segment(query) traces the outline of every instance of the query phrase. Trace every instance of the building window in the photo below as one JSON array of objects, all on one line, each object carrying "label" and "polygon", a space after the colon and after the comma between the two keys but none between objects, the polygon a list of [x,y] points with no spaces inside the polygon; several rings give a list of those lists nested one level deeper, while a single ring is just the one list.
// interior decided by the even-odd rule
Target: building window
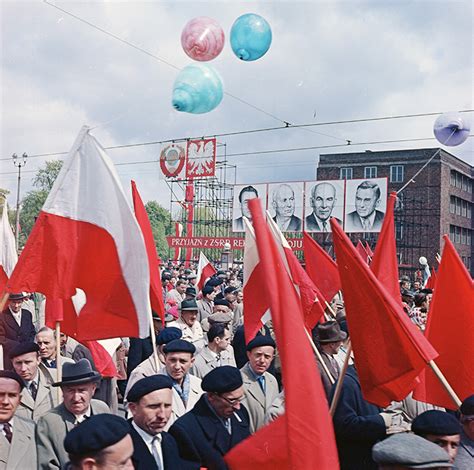
[{"label": "building window", "polygon": [[453,243],[455,243],[455,227],[452,225],[450,225],[450,235],[449,233],[450,241]]},{"label": "building window", "polygon": [[404,167],[401,165],[394,165],[390,166],[390,182],[393,183],[402,183],[404,179]]},{"label": "building window", "polygon": [[462,189],[467,192],[468,190],[468,177],[467,177],[463,175],[462,180]]},{"label": "building window", "polygon": [[377,178],[377,167],[373,166],[369,166],[371,167],[365,167],[364,170],[364,178],[368,179],[373,178]]},{"label": "building window", "polygon": [[462,200],[461,203],[461,214],[463,217],[467,217],[467,207],[468,203],[464,200]]},{"label": "building window", "polygon": [[395,224],[395,233],[396,239],[397,241],[401,241],[403,238],[403,222],[399,221],[396,221]]},{"label": "building window", "polygon": [[450,212],[451,214],[455,214],[456,204],[456,200],[455,196],[450,196]]},{"label": "building window", "polygon": [[466,244],[469,246],[471,246],[471,230],[467,229],[466,232]]},{"label": "building window", "polygon": [[461,242],[461,228],[457,226],[455,226],[455,243],[460,244]]},{"label": "building window", "polygon": [[451,169],[450,176],[450,185],[452,186],[456,186],[456,172],[452,170]]},{"label": "building window", "polygon": [[461,200],[458,198],[456,198],[456,215],[461,215]]},{"label": "building window", "polygon": [[340,169],[340,179],[352,179],[353,175],[353,169],[350,167],[344,167]]},{"label": "building window", "polygon": [[462,187],[462,175],[460,173],[456,172],[456,187],[461,189]]},{"label": "building window", "polygon": [[464,228],[462,228],[461,231],[461,244],[466,245],[466,234],[467,230]]}]

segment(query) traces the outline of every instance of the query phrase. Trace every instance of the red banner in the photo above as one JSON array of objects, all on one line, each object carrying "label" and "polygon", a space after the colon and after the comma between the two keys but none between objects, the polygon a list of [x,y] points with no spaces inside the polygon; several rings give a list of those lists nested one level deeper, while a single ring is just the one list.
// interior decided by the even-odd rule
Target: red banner
[{"label": "red banner", "polygon": [[[179,237],[167,236],[167,240],[169,248],[185,248],[208,249],[224,249],[225,244],[229,243],[232,250],[243,250],[244,246],[244,238],[231,237],[227,238],[223,237]],[[303,251],[303,238],[286,238],[291,248],[295,251]]]}]

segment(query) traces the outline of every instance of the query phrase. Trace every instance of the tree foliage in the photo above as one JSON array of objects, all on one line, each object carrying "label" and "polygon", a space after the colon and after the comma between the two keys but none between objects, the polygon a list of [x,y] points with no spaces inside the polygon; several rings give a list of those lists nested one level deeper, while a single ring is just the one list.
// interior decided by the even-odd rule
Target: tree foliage
[{"label": "tree foliage", "polygon": [[63,161],[61,160],[56,160],[52,161],[45,162],[45,167],[39,169],[33,181],[33,185],[39,190],[41,190],[49,192],[51,189],[62,167]]},{"label": "tree foliage", "polygon": [[167,235],[171,235],[171,216],[168,210],[160,206],[157,201],[151,200],[146,203],[145,206],[150,222],[156,247],[160,258],[164,259],[168,259],[169,250],[166,238]]}]

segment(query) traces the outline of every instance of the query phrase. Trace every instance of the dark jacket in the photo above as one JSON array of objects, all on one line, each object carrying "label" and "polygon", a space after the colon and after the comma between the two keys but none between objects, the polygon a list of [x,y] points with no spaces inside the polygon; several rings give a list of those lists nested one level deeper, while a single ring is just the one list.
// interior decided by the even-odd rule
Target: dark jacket
[{"label": "dark jacket", "polygon": [[153,352],[153,348],[152,343],[150,337],[142,339],[138,338],[130,338],[130,342],[128,354],[127,365],[127,377],[130,377],[130,375],[135,368],[149,357],[150,357]]},{"label": "dark jacket", "polygon": [[229,450],[250,435],[249,424],[249,415],[243,404],[237,412],[242,422],[240,422],[233,415],[231,419],[232,433],[228,433],[220,419],[215,415],[207,401],[206,393],[199,399],[194,408],[176,421],[169,430],[170,434],[176,439],[181,455],[185,458],[211,470],[224,470],[228,469],[223,457]]},{"label": "dark jacket", "polygon": [[[386,437],[386,429],[384,421],[380,414],[382,409],[365,401],[362,395],[359,379],[354,366],[349,366],[345,375],[339,401],[333,419],[340,462],[341,470],[365,470],[378,469],[371,456],[372,446],[378,441]],[[331,401],[335,390],[335,384],[330,393]]]}]

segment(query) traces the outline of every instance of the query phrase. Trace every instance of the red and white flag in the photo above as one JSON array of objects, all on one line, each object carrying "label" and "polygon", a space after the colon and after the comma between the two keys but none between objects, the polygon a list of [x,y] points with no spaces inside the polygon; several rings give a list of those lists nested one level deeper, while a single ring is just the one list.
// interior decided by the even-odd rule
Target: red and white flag
[{"label": "red and white flag", "polygon": [[207,281],[212,275],[216,273],[216,270],[204,254],[200,252],[198,268],[197,277],[197,286],[201,291]]},{"label": "red and white flag", "polygon": [[50,299],[71,299],[79,289],[85,293],[85,303],[77,316],[77,336],[83,340],[103,339],[123,336],[132,337],[148,337],[151,314],[149,295],[149,271],[147,254],[141,230],[129,205],[112,162],[102,147],[85,126],[81,130],[67,157],[35,224],[22,253],[7,285],[8,292],[40,292]]},{"label": "red and white flag", "polygon": [[5,200],[0,221],[0,293],[4,291],[7,282],[17,262],[18,257],[17,255],[15,239],[13,232],[8,219],[8,210],[6,200]]}]

